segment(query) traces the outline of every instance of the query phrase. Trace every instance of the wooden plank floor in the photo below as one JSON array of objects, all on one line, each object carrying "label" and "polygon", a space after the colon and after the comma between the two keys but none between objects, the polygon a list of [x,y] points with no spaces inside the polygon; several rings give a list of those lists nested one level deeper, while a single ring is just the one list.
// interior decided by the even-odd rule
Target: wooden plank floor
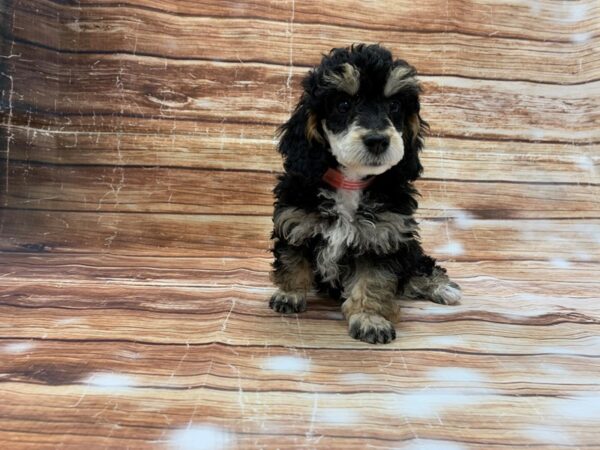
[{"label": "wooden plank floor", "polygon": [[[0,0],[0,441],[6,449],[391,449],[420,450],[600,449],[600,3],[596,0],[461,0],[385,1],[331,0],[279,1],[103,0]],[[425,178],[419,181],[423,246],[443,263],[464,289],[463,304],[453,307],[399,299],[404,309],[396,342],[374,346],[350,339],[337,303],[312,294],[307,313],[282,317],[268,309],[272,187],[282,163],[274,148],[274,129],[288,117],[300,93],[299,80],[330,48],[360,41],[382,42],[419,69],[424,86],[423,115],[433,127],[423,155]]]}]

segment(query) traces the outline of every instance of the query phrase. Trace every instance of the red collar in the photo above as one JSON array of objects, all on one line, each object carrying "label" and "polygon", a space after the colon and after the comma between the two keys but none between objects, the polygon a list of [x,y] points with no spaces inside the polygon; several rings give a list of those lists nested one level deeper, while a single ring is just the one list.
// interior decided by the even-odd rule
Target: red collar
[{"label": "red collar", "polygon": [[323,176],[323,180],[331,186],[337,189],[355,190],[359,190],[364,189],[370,185],[374,180],[375,176],[372,176],[360,181],[355,181],[347,179],[341,172],[333,168],[329,168]]}]

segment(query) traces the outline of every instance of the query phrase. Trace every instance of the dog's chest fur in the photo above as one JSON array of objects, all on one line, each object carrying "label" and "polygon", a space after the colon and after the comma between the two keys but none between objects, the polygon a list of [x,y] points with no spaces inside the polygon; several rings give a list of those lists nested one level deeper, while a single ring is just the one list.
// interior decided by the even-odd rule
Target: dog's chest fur
[{"label": "dog's chest fur", "polygon": [[322,236],[324,244],[318,252],[316,260],[317,269],[324,281],[329,282],[340,279],[340,273],[339,261],[347,251],[349,244],[356,232],[356,226],[355,221],[362,196],[362,190],[348,190],[340,189],[335,191],[329,191],[321,190],[319,195],[326,200],[320,210],[330,219],[329,225],[323,227]]},{"label": "dog's chest fur", "polygon": [[397,252],[410,241],[418,237],[418,226],[412,216],[395,212],[369,191],[320,188],[317,192],[317,205],[309,209],[288,206],[278,208],[274,216],[275,232],[293,246],[309,245],[312,250],[315,268],[324,282],[343,281],[344,271],[356,258],[389,256]]},{"label": "dog's chest fur", "polygon": [[413,234],[416,230],[416,224],[411,217],[387,211],[380,211],[380,206],[361,190],[348,190],[340,189],[335,191],[321,190],[319,195],[323,200],[320,209],[321,215],[328,219],[321,224],[319,232],[323,240],[316,256],[316,267],[324,281],[331,281],[340,280],[340,262],[344,256],[356,257],[368,252],[372,254],[383,255],[396,251],[401,244],[413,238]]},{"label": "dog's chest fur", "polygon": [[355,217],[364,192],[361,190],[352,190],[340,189],[328,194],[324,193],[324,191],[321,191],[321,196],[328,198],[327,197],[334,201],[334,205],[329,212],[345,218],[350,222],[354,222]]}]

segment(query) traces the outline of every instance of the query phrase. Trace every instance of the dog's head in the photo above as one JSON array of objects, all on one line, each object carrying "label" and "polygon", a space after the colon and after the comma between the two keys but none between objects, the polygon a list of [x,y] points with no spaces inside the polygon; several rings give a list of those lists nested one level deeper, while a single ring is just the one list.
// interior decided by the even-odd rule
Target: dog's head
[{"label": "dog's head", "polygon": [[309,177],[320,177],[328,167],[339,165],[361,176],[376,175],[394,168],[398,176],[409,181],[417,179],[422,169],[417,155],[422,146],[422,137],[427,124],[420,118],[419,94],[421,89],[416,77],[416,70],[403,60],[394,60],[390,52],[381,46],[360,44],[347,48],[333,49],[329,54],[324,56],[319,66],[309,72],[303,81],[304,92],[290,120],[281,127],[280,151],[285,157],[286,171],[297,172]]}]

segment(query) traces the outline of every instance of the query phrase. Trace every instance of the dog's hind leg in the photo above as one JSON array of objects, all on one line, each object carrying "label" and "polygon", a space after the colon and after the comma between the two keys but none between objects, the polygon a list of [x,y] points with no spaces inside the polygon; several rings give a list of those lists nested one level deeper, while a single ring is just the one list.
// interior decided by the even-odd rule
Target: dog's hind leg
[{"label": "dog's hind leg", "polygon": [[394,273],[384,268],[365,264],[358,264],[353,274],[345,281],[344,292],[346,299],[342,305],[342,311],[349,323],[349,333],[353,338],[372,343],[387,343],[395,339],[396,333],[393,324],[399,317],[399,308],[394,299],[397,286],[397,278]]},{"label": "dog's hind leg", "polygon": [[415,299],[427,299],[439,304],[450,305],[459,304],[462,296],[460,285],[450,280],[445,269],[440,266],[435,264],[435,260],[425,255],[418,274],[412,276],[404,286],[402,296]]},{"label": "dog's hind leg", "polygon": [[281,313],[298,313],[306,310],[306,299],[308,291],[313,287],[314,275],[311,264],[302,248],[286,245],[280,242],[276,244],[274,251],[275,257],[271,274],[271,279],[278,288],[271,298],[269,304],[272,309]]}]

